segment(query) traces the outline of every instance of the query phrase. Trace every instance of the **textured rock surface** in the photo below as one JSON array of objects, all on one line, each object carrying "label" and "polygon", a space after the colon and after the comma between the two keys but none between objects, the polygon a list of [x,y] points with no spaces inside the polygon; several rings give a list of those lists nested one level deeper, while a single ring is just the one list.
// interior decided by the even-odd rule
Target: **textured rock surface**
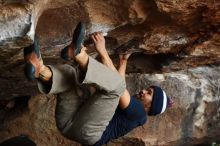
[{"label": "textured rock surface", "polygon": [[[125,146],[150,145],[186,145],[207,144],[211,145],[212,142],[218,142],[220,134],[219,132],[220,128],[219,120],[220,120],[220,79],[219,75],[220,67],[214,67],[202,67],[173,73],[157,74],[131,74],[127,75],[127,81],[130,92],[135,93],[141,89],[152,84],[161,85],[166,90],[168,95],[174,99],[175,103],[174,107],[170,109],[163,115],[156,117],[149,117],[148,122],[143,126],[136,129],[122,138],[112,141],[107,145],[114,146],[120,146],[127,145]],[[62,137],[56,128],[54,118],[54,111],[56,100],[55,96],[49,96],[40,95],[33,97],[29,100],[28,108],[24,108],[19,107],[6,113],[1,115],[0,137],[1,141],[10,137],[18,135],[22,133],[27,135],[31,138],[35,140],[38,146],[77,146],[77,144]]]},{"label": "textured rock surface", "polygon": [[[89,49],[89,54],[96,58],[97,55],[89,38],[89,34],[95,31],[109,32],[106,38],[107,49],[116,65],[119,57],[115,53],[119,46],[134,38],[138,40],[139,44],[135,51],[136,53],[131,56],[127,71],[128,75],[128,83],[131,91],[135,91],[142,86],[151,82],[150,78],[155,76],[147,75],[143,75],[146,73],[168,73],[166,74],[157,76],[167,81],[158,81],[164,88],[169,89],[169,94],[173,96],[177,103],[174,110],[163,116],[150,119],[148,123],[153,123],[140,128],[134,132],[110,145],[141,145],[184,145],[184,141],[189,144],[210,142],[216,139],[220,127],[218,122],[219,118],[219,76],[213,74],[219,73],[220,53],[220,2],[217,0],[193,0],[189,1],[171,0],[89,0],[86,1],[76,0],[0,0],[0,100],[40,94],[39,93],[34,82],[28,82],[24,77],[23,70],[24,66],[23,55],[23,47],[32,43],[35,34],[37,34],[40,40],[41,50],[45,64],[56,64],[67,63],[60,59],[60,50],[70,42],[73,30],[76,25],[79,21],[84,21],[87,25],[87,34],[86,45]],[[7,117],[4,122],[7,126],[0,131],[0,139],[2,140],[14,135],[24,132],[36,139],[39,144],[44,145],[73,145],[75,144],[63,138],[56,129],[53,119],[53,112],[48,110],[54,108],[55,98],[46,98],[39,96],[40,99],[36,98],[32,98],[29,104],[29,108],[21,110],[18,114],[11,112],[5,114],[12,116]],[[43,137],[39,137],[38,128],[43,131],[47,126],[51,129],[45,133]],[[209,65],[209,68],[197,68],[191,74],[191,68],[205,65]],[[55,132],[56,138],[52,140],[54,143],[47,143],[50,137],[46,135],[53,135]],[[136,79],[145,81],[139,83],[131,84]],[[47,115],[49,115],[47,121],[41,120]],[[184,70],[186,71],[175,73],[170,72]],[[14,130],[19,123],[20,129]],[[39,107],[42,107],[42,111],[37,111]],[[168,130],[170,135],[165,138]],[[40,115],[41,112],[45,112],[45,115]],[[36,103],[38,106],[31,106]],[[176,87],[181,87],[181,91]],[[165,122],[161,121],[165,117]],[[28,123],[29,119],[33,123]],[[169,126],[164,126],[167,122]],[[160,141],[158,135],[162,137]],[[39,125],[42,121],[43,125]],[[31,127],[35,127],[34,131]]]},{"label": "textured rock surface", "polygon": [[[28,107],[24,104],[16,106],[17,107],[12,110],[7,111],[1,110],[1,120],[0,137],[1,141],[5,139],[7,139],[13,136],[24,134],[28,136],[35,141],[38,146],[44,146],[46,145],[51,146],[60,145],[58,146],[69,145],[76,146],[78,145],[71,141],[66,139],[60,134],[56,128],[54,116],[55,109],[55,105],[56,101],[54,96],[47,96],[40,95],[33,97],[29,100]],[[9,116],[6,115],[11,115]],[[8,121],[6,122],[3,121]]]},{"label": "textured rock surface", "polygon": [[[200,1],[196,0],[188,1],[180,1],[170,0],[172,1],[166,0],[157,0],[155,1],[158,7],[159,11],[167,13],[178,25],[182,25],[186,26],[192,31],[196,31],[192,29],[197,29],[197,30],[201,29],[205,26],[208,27],[215,26],[219,26],[220,22],[219,17],[220,19],[220,15],[219,11],[220,5],[219,1],[210,1],[204,0]],[[198,24],[198,21],[202,23]]]},{"label": "textured rock surface", "polygon": [[[23,65],[22,47],[27,46],[31,43],[35,34],[39,36],[40,40],[42,55],[46,64],[53,64],[62,63],[59,56],[61,48],[70,42],[73,29],[79,21],[85,21],[87,24],[87,34],[97,31],[101,31],[108,32],[106,39],[108,51],[117,64],[117,57],[115,53],[116,48],[122,44],[133,38],[139,39],[139,47],[136,54],[130,60],[128,72],[139,72],[143,73],[152,72],[168,72],[208,64],[218,63],[220,56],[219,45],[220,47],[219,20],[219,1],[170,1],[158,0],[154,1],[134,0],[119,0],[103,1],[99,0],[91,1],[81,1],[59,0],[53,1],[49,0],[45,1],[40,0],[22,1],[13,0],[9,1],[2,0],[0,4],[0,64],[1,68],[0,83],[1,81],[0,89],[5,92],[0,92],[0,99],[26,95],[37,92],[36,88],[25,81],[22,71]],[[86,42],[91,55],[96,56],[89,38]]]}]

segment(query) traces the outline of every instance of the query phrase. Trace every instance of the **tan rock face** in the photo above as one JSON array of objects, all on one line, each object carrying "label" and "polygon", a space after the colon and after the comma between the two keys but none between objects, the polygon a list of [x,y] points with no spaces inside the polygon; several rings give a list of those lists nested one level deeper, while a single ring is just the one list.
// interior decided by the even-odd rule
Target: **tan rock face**
[{"label": "tan rock face", "polygon": [[[61,145],[59,146],[66,145],[72,145],[77,146],[77,144],[71,141],[64,138],[59,132],[56,128],[55,119],[54,121],[55,105],[56,101],[54,96],[45,96],[39,95],[35,97],[34,97],[29,100],[28,106],[23,105],[23,106],[19,105],[14,109],[17,111],[5,111],[1,110],[1,112],[4,117],[1,116],[1,120],[6,120],[7,124],[3,122],[1,127],[0,138],[1,136],[1,141],[4,139],[9,139],[10,137],[19,135],[24,134],[29,136],[29,138],[33,140],[37,145],[42,146],[49,145],[47,146]],[[9,117],[5,115],[10,115],[10,117]],[[17,103],[19,103],[18,100]]]},{"label": "tan rock face", "polygon": [[180,25],[187,25],[190,30],[195,31],[192,29],[198,29],[204,26],[205,25],[210,26],[214,25],[219,27],[220,21],[219,22],[220,14],[218,10],[220,7],[220,3],[217,1],[212,1],[204,0],[200,1],[196,0],[188,1],[180,1],[170,0],[172,1],[166,0],[157,0],[155,1],[160,11],[168,13],[175,22]]},{"label": "tan rock face", "polygon": [[[30,45],[33,41],[35,34],[40,38],[41,51],[45,64],[58,64],[67,63],[60,59],[60,52],[63,47],[70,43],[73,30],[78,22],[82,21],[86,22],[87,32],[85,44],[88,48],[90,56],[97,57],[94,47],[89,36],[93,32],[98,31],[107,32],[106,41],[107,49],[116,66],[118,62],[117,48],[121,45],[134,38],[139,41],[134,53],[130,58],[127,69],[129,89],[132,93],[157,79],[159,84],[169,91],[169,94],[173,96],[177,104],[175,105],[174,110],[169,110],[168,114],[155,118],[150,118],[147,125],[136,130],[127,136],[112,143],[109,145],[184,145],[187,141],[189,145],[216,141],[219,129],[219,76],[217,76],[219,71],[220,53],[220,3],[216,0],[193,0],[189,1],[171,0],[104,0],[52,0],[0,0],[0,100],[39,94],[35,82],[28,82],[25,78],[23,72],[24,65],[23,56],[23,47]],[[11,119],[15,119],[15,121],[6,118],[6,128],[0,131],[0,140],[22,133],[22,129],[37,141],[41,145],[76,145],[58,134],[53,119],[54,114],[49,112],[49,108],[54,110],[55,99],[51,98],[47,98],[40,96],[41,98],[31,98],[29,108],[24,110],[21,117],[17,117],[15,113],[11,115]],[[47,131],[42,138],[37,135],[44,130],[48,130],[46,127],[50,127],[50,131]],[[40,117],[40,113],[45,113],[48,117],[47,122],[42,122],[44,117]],[[209,65],[210,68],[197,68],[191,72],[189,69],[205,65]],[[47,135],[57,134],[54,139]],[[147,73],[157,74],[158,73],[163,75],[148,75]],[[53,143],[48,143],[47,139],[52,139]],[[20,124],[18,130],[12,129]],[[183,70],[182,72],[174,73],[172,72]],[[47,108],[44,105],[54,105]],[[133,82],[135,80],[144,82]],[[43,123],[41,128],[39,123]],[[28,120],[32,121],[31,125]],[[30,128],[34,126],[34,130]],[[189,142],[191,137],[192,142]],[[37,111],[39,107],[41,110]]]},{"label": "tan rock face", "polygon": [[[24,4],[10,4],[12,5],[7,5],[3,7],[0,8],[1,15],[0,18],[0,32],[1,30],[0,40],[2,40],[1,44],[1,48],[11,48],[12,46],[9,41],[15,39],[16,37],[23,36],[31,31],[31,13],[27,10],[30,9],[30,5]],[[15,44],[14,47],[19,48],[21,44]]]}]

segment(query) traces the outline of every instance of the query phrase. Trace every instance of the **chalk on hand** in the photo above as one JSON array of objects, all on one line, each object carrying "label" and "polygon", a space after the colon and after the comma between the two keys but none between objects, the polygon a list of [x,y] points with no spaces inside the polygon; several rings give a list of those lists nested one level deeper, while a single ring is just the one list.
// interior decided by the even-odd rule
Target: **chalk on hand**
[{"label": "chalk on hand", "polygon": [[107,32],[103,32],[103,36],[107,36],[109,34]]}]

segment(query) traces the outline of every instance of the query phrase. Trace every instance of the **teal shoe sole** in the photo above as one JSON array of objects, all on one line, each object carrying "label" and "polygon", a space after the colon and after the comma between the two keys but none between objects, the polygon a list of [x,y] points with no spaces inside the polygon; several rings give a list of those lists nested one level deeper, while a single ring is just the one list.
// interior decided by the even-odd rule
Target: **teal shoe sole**
[{"label": "teal shoe sole", "polygon": [[[73,47],[75,47],[74,54],[77,55],[81,52],[81,46],[84,42],[85,34],[85,24],[83,22],[79,22],[81,23],[78,23],[74,31],[72,38],[72,42],[75,46]],[[63,58],[65,60],[69,60],[68,51],[69,45],[67,46],[66,47],[62,49],[61,54],[61,58]]]},{"label": "teal shoe sole", "polygon": [[[33,44],[29,46],[24,48],[24,57],[32,53],[33,52],[34,52],[39,60],[41,59],[41,56],[40,49],[37,37],[36,36]],[[35,72],[36,70],[34,66],[32,65],[34,64],[32,64],[26,60],[25,59],[26,65],[25,63],[24,73],[26,77],[29,80],[31,80],[35,79]]]},{"label": "teal shoe sole", "polygon": [[34,80],[35,78],[35,68],[32,64],[28,62],[28,64],[27,62],[25,66],[24,73],[25,75],[28,80]]}]

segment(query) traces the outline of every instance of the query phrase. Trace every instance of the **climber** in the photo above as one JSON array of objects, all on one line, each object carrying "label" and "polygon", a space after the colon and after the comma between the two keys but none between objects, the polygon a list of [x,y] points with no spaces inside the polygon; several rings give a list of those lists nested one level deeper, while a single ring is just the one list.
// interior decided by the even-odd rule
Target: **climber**
[{"label": "climber", "polygon": [[125,84],[125,72],[128,58],[132,54],[125,54],[119,55],[120,61],[118,70],[116,69],[109,56],[105,47],[105,40],[101,32],[92,33],[91,37],[94,43],[95,48],[101,59],[101,64],[86,53],[87,48],[83,46],[85,31],[85,23],[79,23],[73,32],[72,42],[61,51],[61,57],[67,60],[71,60],[77,63],[77,66],[64,65],[56,66],[44,65],[40,52],[40,50],[36,37],[33,45],[24,48],[25,68],[25,74],[28,79],[36,79],[37,81],[39,90],[43,93],[50,94],[57,94],[57,101],[55,113],[56,124],[58,128],[64,136],[85,145],[90,145],[99,146],[104,144],[111,140],[124,135],[133,129],[145,123],[147,119],[147,115],[157,115],[163,113],[167,107],[171,106],[171,101],[163,90],[159,86],[154,86],[144,89],[134,96],[130,96]]}]

